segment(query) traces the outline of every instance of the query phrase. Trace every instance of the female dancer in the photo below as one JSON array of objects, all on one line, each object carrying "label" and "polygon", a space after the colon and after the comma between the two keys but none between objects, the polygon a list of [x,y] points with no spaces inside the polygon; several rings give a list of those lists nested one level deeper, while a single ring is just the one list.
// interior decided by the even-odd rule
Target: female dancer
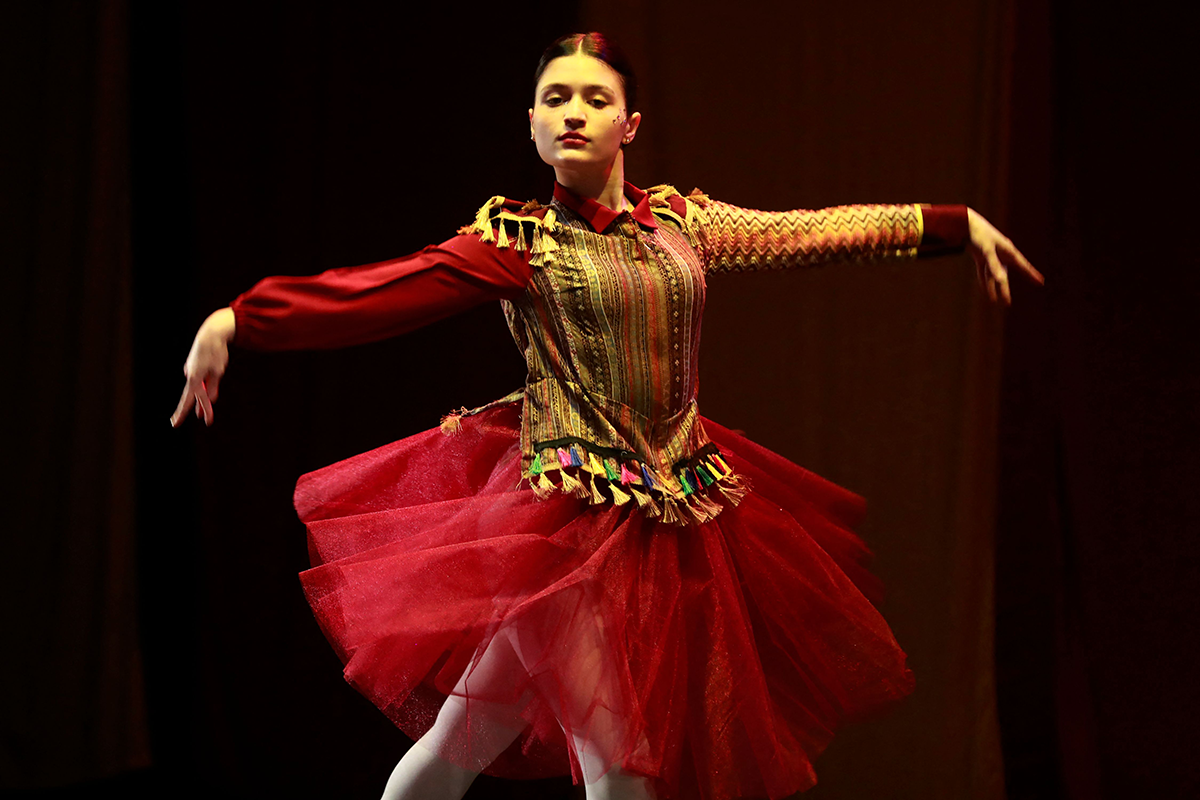
[{"label": "female dancer", "polygon": [[623,148],[637,137],[636,83],[625,61],[602,35],[563,36],[546,51],[536,71],[530,136],[558,179],[549,206],[492,198],[457,236],[405,258],[308,277],[269,277],[205,321],[184,366],[187,382],[171,423],[179,426],[191,408],[210,425],[229,342],[262,350],[345,346],[399,334],[484,301],[500,299],[529,371],[524,389],[487,406],[446,416],[443,426],[301,477],[294,501],[309,530],[313,567],[300,577],[319,623],[345,664],[345,677],[416,741],[388,780],[384,798],[461,797],[479,771],[524,778],[570,772],[591,798],[782,797],[815,784],[812,762],[841,722],[876,712],[913,690],[904,654],[873,604],[880,587],[861,565],[867,549],[851,530],[861,512],[860,499],[699,415],[696,404],[698,336],[707,273],[789,267],[842,259],[922,256],[970,248],[990,299],[1009,302],[1008,267],[1042,281],[1028,261],[986,220],[963,206],[854,206],[773,214],[743,209],[663,186],[644,191],[625,181]]}]

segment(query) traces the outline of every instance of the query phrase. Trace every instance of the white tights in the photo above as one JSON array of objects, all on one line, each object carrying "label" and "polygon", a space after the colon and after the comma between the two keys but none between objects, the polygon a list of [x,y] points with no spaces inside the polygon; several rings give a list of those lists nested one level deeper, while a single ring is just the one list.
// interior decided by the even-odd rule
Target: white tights
[{"label": "white tights", "polygon": [[[418,742],[412,746],[391,773],[381,800],[461,800],[475,778],[480,773],[459,767],[443,760],[427,750]],[[594,782],[585,783],[586,800],[655,800],[646,778],[627,773],[615,766]]]},{"label": "white tights", "polygon": [[[471,691],[485,685],[502,670],[526,667],[518,637],[511,632],[501,631],[494,638],[473,669],[468,672],[444,704],[434,725],[400,760],[387,781],[381,800],[460,800],[478,774],[510,745],[526,726],[517,706],[506,706],[476,699],[470,700],[470,714],[464,697],[480,693]],[[601,767],[588,742],[574,737],[575,748],[583,773],[587,800],[655,800],[648,781],[615,767],[600,775],[595,774]],[[473,769],[462,767],[440,758],[436,753],[446,741],[467,742]]]}]

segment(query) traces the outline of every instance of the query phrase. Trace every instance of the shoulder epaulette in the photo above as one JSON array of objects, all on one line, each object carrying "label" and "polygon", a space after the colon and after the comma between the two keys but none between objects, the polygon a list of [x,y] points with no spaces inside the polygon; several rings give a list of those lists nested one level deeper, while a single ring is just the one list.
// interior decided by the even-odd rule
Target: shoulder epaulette
[{"label": "shoulder epaulette", "polygon": [[664,184],[652,187],[647,190],[652,213],[674,221],[684,232],[693,246],[699,246],[697,225],[703,220],[703,209],[709,204],[709,197],[696,188],[686,197],[672,186]]},{"label": "shoulder epaulette", "polygon": [[483,242],[494,242],[497,248],[503,249],[509,247],[530,253],[530,265],[539,266],[555,261],[553,252],[559,248],[552,235],[559,227],[554,210],[533,200],[524,203],[495,195],[479,209],[473,223],[457,230],[461,234],[478,234]]}]

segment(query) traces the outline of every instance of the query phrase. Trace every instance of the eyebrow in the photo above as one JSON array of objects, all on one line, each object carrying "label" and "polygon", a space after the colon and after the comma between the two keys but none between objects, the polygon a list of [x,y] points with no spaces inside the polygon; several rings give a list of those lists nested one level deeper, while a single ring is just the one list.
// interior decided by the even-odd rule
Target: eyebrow
[{"label": "eyebrow", "polygon": [[[541,94],[544,95],[549,92],[555,91],[560,92],[570,92],[573,88],[563,83],[556,83],[554,84],[549,84],[543,88]],[[583,87],[583,92],[604,92],[610,94],[615,94],[613,88],[605,85],[598,84],[594,84]]]}]

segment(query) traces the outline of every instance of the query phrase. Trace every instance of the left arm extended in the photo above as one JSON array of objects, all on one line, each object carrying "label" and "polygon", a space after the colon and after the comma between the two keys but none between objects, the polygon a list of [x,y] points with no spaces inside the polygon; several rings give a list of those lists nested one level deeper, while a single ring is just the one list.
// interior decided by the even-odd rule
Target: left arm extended
[{"label": "left arm extended", "polygon": [[962,205],[846,205],[813,210],[803,209],[781,212],[769,212],[743,208],[700,197],[700,213],[694,214],[709,273],[766,269],[787,269],[840,261],[864,261],[885,258],[922,257],[962,252],[968,241],[968,209]]},{"label": "left arm extended", "polygon": [[687,202],[697,202],[701,210],[694,217],[709,273],[770,269],[785,269],[839,261],[860,261],[884,258],[927,257],[970,252],[976,263],[978,279],[992,301],[1010,303],[1007,269],[1013,266],[1039,284],[1045,281],[1008,239],[978,213],[964,205],[847,205],[814,210],[801,209],[787,212],[769,212],[747,209],[693,195]]}]

